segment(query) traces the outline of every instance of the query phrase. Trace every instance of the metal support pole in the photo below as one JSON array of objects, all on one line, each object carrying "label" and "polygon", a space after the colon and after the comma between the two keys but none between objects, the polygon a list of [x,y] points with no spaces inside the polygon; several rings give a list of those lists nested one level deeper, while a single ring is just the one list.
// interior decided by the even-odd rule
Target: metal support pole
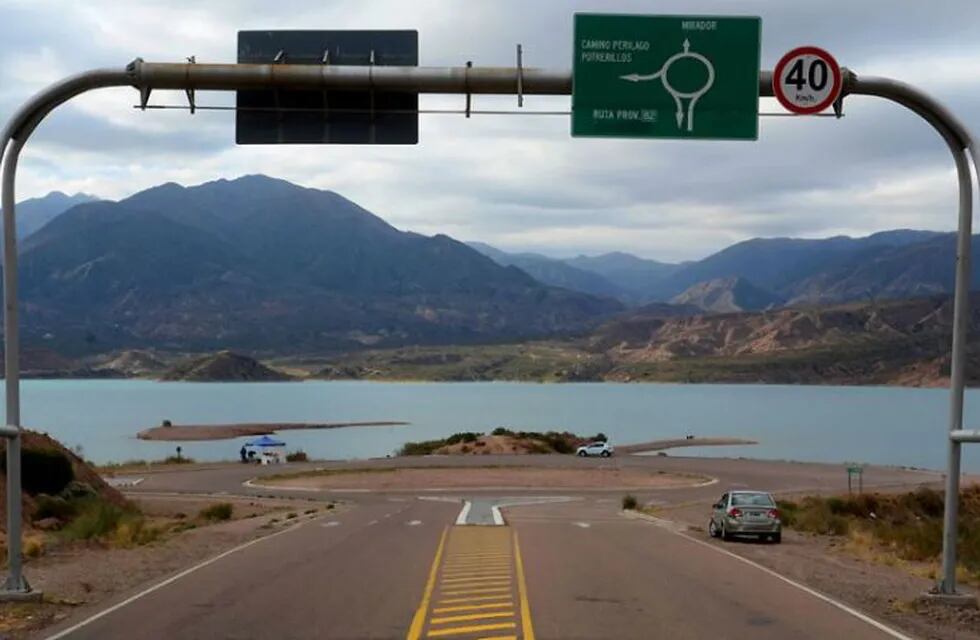
[{"label": "metal support pole", "polygon": [[946,595],[956,594],[956,577],[958,521],[961,453],[961,443],[953,438],[952,433],[962,430],[965,378],[965,355],[969,316],[969,298],[972,231],[972,187],[970,165],[966,149],[955,154],[957,174],[959,183],[959,219],[958,226],[950,391],[950,406],[947,471],[945,485],[945,494],[942,577],[938,587],[939,592]]},{"label": "metal support pole", "polygon": [[[4,318],[4,367],[6,390],[5,406],[7,426],[16,431],[7,441],[6,458],[8,575],[4,584],[4,590],[17,593],[30,592],[30,587],[22,574],[21,533],[22,508],[20,454],[21,441],[20,432],[21,427],[19,393],[19,332],[17,312],[17,287],[18,281],[15,217],[11,215],[3,215],[4,242],[3,247]],[[5,213],[14,209],[14,183],[19,153],[24,142],[15,139],[10,144],[2,170],[2,199],[0,203]]]}]

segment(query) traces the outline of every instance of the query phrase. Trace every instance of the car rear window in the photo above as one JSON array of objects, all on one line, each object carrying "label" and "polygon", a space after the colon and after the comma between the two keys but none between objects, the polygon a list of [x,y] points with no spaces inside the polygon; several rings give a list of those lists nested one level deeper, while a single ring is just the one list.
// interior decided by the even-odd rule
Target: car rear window
[{"label": "car rear window", "polygon": [[771,498],[768,494],[760,493],[737,493],[732,495],[732,506],[751,506],[770,507],[775,506]]}]

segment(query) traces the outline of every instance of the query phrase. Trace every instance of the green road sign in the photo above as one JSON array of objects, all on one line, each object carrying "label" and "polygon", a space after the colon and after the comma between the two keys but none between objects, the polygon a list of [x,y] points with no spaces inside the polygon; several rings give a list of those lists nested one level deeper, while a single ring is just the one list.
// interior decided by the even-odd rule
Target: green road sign
[{"label": "green road sign", "polygon": [[715,139],[756,139],[758,135],[758,114],[761,20],[757,17],[613,15],[607,14],[576,14],[572,130],[572,136]]}]

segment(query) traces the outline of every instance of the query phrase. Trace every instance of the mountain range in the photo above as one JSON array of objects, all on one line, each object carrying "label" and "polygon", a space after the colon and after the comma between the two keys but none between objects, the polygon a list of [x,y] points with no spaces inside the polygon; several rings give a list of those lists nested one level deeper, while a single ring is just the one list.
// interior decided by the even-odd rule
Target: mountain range
[{"label": "mountain range", "polygon": [[[337,193],[301,187],[279,179],[257,175],[187,187],[168,182],[117,202],[54,193],[18,206],[19,230],[37,229],[20,242],[24,340],[69,355],[144,347],[199,351],[229,348],[271,352],[336,351],[410,344],[483,343],[586,333],[614,316],[680,317],[949,294],[953,290],[954,234],[897,229],[859,238],[758,238],[738,243],[700,260],[673,265],[620,252],[560,259],[533,253],[509,253],[479,242],[464,244],[444,235],[426,236],[398,229]],[[974,262],[974,282],[980,274],[980,260]]]},{"label": "mountain range", "polygon": [[[955,262],[955,234],[914,230],[892,230],[858,238],[842,236],[823,239],[757,238],[738,243],[701,260],[678,264],[663,263],[622,254],[561,259],[531,254],[507,254],[480,244],[474,246],[502,264],[515,264],[545,283],[586,290],[571,279],[552,280],[551,274],[557,271],[556,263],[602,276],[609,285],[605,289],[599,286],[600,281],[589,281],[588,293],[613,297],[631,306],[640,303],[673,301],[698,306],[702,311],[719,312],[762,310],[770,306],[832,304],[851,301],[908,298],[952,293]],[[973,261],[973,282],[980,282],[980,262]],[[719,305],[713,302],[725,297],[729,302]],[[974,236],[974,247],[980,246],[980,237]],[[521,261],[512,261],[515,255],[521,256]]]},{"label": "mountain range", "polygon": [[59,191],[53,191],[42,197],[29,199],[18,203],[16,207],[17,227],[17,236],[18,240],[25,238],[38,230],[63,212],[76,205],[88,202],[97,201],[97,197],[82,193],[68,195]]},{"label": "mountain range", "polygon": [[542,284],[516,267],[504,267],[445,235],[429,237],[399,230],[336,193],[305,188],[263,176],[248,176],[231,181],[220,180],[189,188],[170,183],[143,191],[119,202],[91,202],[71,207],[20,244],[24,335],[65,353],[143,346],[199,350],[227,347],[295,351],[406,343],[465,342],[523,338],[582,330],[623,307],[619,302]]}]

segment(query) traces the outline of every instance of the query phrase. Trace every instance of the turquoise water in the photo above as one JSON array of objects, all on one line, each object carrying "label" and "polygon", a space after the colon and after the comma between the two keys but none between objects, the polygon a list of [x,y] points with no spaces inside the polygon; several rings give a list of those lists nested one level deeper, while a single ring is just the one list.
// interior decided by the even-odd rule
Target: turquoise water
[{"label": "turquoise water", "polygon": [[[316,458],[362,458],[388,455],[406,441],[431,439],[459,431],[485,431],[501,425],[524,430],[568,430],[584,434],[604,431],[616,444],[681,436],[737,436],[760,440],[759,446],[710,449],[704,454],[831,462],[854,461],[943,469],[949,393],[941,389],[727,385],[444,383],[313,382],[299,383],[171,383],[125,380],[28,380],[22,385],[22,412],[25,425],[49,433],[68,445],[82,445],[86,457],[97,462],[160,458],[173,453],[176,443],[137,441],[135,432],[168,419],[176,423],[280,422],[408,420],[409,426],[282,433],[289,450],[301,448]],[[184,454],[199,460],[236,459],[243,439],[226,441],[182,443]],[[980,414],[979,390],[967,393],[966,425],[977,425]],[[965,445],[964,470],[980,471],[980,445]]]}]

